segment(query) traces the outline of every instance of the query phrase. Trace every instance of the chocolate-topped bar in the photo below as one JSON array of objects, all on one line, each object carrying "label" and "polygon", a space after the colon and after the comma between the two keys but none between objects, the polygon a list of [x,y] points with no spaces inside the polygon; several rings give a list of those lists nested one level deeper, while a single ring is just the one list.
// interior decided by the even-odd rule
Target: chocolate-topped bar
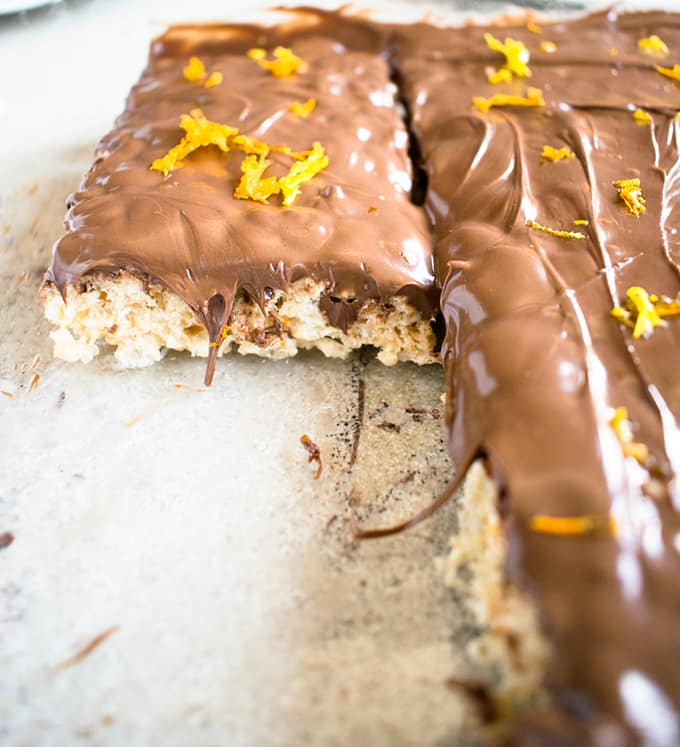
[{"label": "chocolate-topped bar", "polygon": [[235,342],[242,351],[281,357],[295,353],[298,347],[320,347],[326,354],[343,356],[363,343],[377,346],[385,363],[401,360],[434,361],[431,322],[437,307],[429,230],[424,214],[410,200],[412,181],[408,135],[396,107],[395,91],[386,61],[370,50],[383,45],[384,31],[346,22],[344,33],[353,42],[348,48],[337,35],[331,19],[309,12],[305,22],[270,28],[243,25],[177,26],[153,43],[148,65],[111,132],[98,145],[95,163],[70,201],[66,234],[56,245],[46,288],[48,318],[57,323],[57,356],[87,360],[98,352],[97,339],[116,346],[122,363],[143,364],[159,359],[161,348],[187,349],[199,356],[226,350]]},{"label": "chocolate-topped bar", "polygon": [[679,84],[680,17],[663,13],[618,15],[612,12],[529,30],[526,25],[436,31],[424,25],[407,31],[397,59],[429,183],[426,204],[435,232],[436,274],[442,283],[441,308],[448,329],[442,355],[447,374],[447,432],[451,452],[460,469],[482,453],[507,504],[511,549],[508,566],[511,579],[536,592],[557,648],[549,679],[575,731],[575,744],[680,744],[680,672],[670,662],[680,656],[680,531],[678,469],[680,462],[680,320],[664,315],[678,312],[680,242]]},{"label": "chocolate-topped bar", "polygon": [[[97,352],[98,339],[116,345],[123,363],[147,363],[169,347],[204,355],[230,347],[280,357],[311,346],[341,355],[363,344],[377,345],[385,362],[431,360],[436,287],[447,332],[441,352],[447,380],[446,437],[461,476],[474,460],[483,460],[493,500],[487,514],[503,516],[509,550],[503,577],[488,596],[486,627],[506,625],[493,617],[511,582],[536,598],[553,652],[546,679],[554,707],[541,717],[520,722],[521,744],[676,745],[680,742],[680,626],[680,485],[680,238],[680,120],[680,16],[667,13],[603,13],[564,23],[437,28],[424,24],[397,27],[305,8],[296,22],[273,28],[228,25],[175,27],[154,44],[149,65],[71,203],[65,236],[57,244],[43,291],[60,356],[87,360]],[[504,540],[471,532],[484,546]],[[401,120],[396,101],[404,103],[407,126]],[[413,191],[414,172],[424,177]]]}]

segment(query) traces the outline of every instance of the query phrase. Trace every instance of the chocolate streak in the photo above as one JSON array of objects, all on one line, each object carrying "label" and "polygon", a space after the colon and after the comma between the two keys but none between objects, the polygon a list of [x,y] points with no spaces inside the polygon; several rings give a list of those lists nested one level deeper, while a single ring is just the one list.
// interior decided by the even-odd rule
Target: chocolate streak
[{"label": "chocolate streak", "polygon": [[[609,315],[632,284],[673,296],[680,290],[680,168],[678,161],[680,90],[652,67],[680,61],[680,16],[666,13],[601,14],[545,27],[539,36],[520,26],[489,30],[522,40],[530,51],[533,77],[498,86],[487,84],[485,66],[498,67],[503,59],[484,44],[483,28],[437,29],[424,25],[394,27],[305,8],[296,24],[269,29],[249,26],[176,27],[155,43],[148,67],[115,128],[100,144],[97,161],[72,201],[66,236],[57,244],[49,278],[61,289],[94,269],[130,270],[154,277],[188,301],[216,338],[239,288],[260,301],[264,292],[310,274],[331,284],[327,310],[333,324],[350,323],[355,305],[405,292],[428,314],[433,283],[427,219],[408,198],[411,184],[407,134],[395,111],[387,60],[409,111],[413,139],[428,179],[424,205],[435,239],[434,260],[446,330],[443,358],[447,379],[446,427],[451,452],[460,467],[483,454],[508,506],[509,577],[538,596],[557,649],[548,681],[563,712],[576,721],[577,744],[670,746],[680,743],[680,537],[678,469],[680,462],[680,320],[672,319],[647,339],[635,339]],[[198,105],[211,117],[268,142],[305,150],[317,139],[326,146],[332,165],[304,188],[292,210],[231,198],[241,158],[200,151],[166,179],[147,167],[179,139],[178,116]],[[616,519],[617,536],[549,537],[528,531],[532,515],[610,514]],[[247,47],[286,44],[310,64],[308,73],[277,81],[245,57]],[[609,421],[613,409],[625,405],[637,429],[635,439],[650,447],[649,471],[624,456]],[[471,107],[472,96],[525,93],[527,82],[543,90],[545,108],[504,107],[482,115]],[[189,54],[199,54],[209,70],[223,72],[224,84],[208,91],[183,81],[181,69]],[[648,210],[637,219],[627,213],[611,182],[639,176]],[[526,229],[528,218],[557,229],[572,229],[572,220],[589,220],[584,241],[558,238]],[[658,60],[638,52],[637,41],[657,32],[672,50],[670,58]],[[302,124],[287,112],[289,102],[317,98],[317,112]],[[542,146],[569,146],[576,158],[558,163],[540,163]],[[637,106],[650,111],[652,125],[638,125],[631,116]],[[555,55],[538,51],[542,38],[557,43]],[[535,744],[553,744],[546,731]]]},{"label": "chocolate streak", "polygon": [[[680,743],[680,671],[674,663],[680,654],[680,492],[674,480],[680,455],[676,417],[680,411],[680,324],[672,319],[648,339],[636,339],[609,315],[632,285],[673,296],[680,290],[678,229],[680,225],[678,148],[680,93],[674,83],[652,69],[656,61],[638,52],[637,40],[656,32],[680,55],[680,17],[661,13],[620,16],[610,13],[546,27],[540,37],[521,27],[487,30],[523,41],[531,52],[532,78],[494,87],[486,82],[485,68],[503,61],[485,45],[482,28],[436,31],[424,26],[408,30],[398,59],[429,179],[426,207],[436,232],[435,273],[443,282],[441,303],[447,329],[443,357],[448,383],[446,420],[451,456],[461,464],[474,448],[486,455],[492,473],[509,500],[511,547],[509,577],[537,593],[558,650],[549,677],[561,705],[582,731],[575,743],[673,745]],[[528,519],[537,514],[564,516],[612,513],[618,535],[556,538],[530,532]],[[634,437],[649,446],[654,480],[633,459],[626,459],[609,423],[612,409],[624,405],[639,428]],[[499,108],[482,115],[470,106],[473,97],[504,93],[523,95],[528,83],[543,90],[545,108]],[[637,219],[626,212],[612,181],[639,176],[648,210]],[[570,231],[574,219],[587,219],[586,240],[570,240],[528,230],[527,220]],[[543,145],[568,146],[576,155],[571,161],[541,163]],[[651,111],[653,125],[640,126],[632,117],[635,106]],[[551,56],[538,51],[542,37],[556,42],[558,51]]]}]

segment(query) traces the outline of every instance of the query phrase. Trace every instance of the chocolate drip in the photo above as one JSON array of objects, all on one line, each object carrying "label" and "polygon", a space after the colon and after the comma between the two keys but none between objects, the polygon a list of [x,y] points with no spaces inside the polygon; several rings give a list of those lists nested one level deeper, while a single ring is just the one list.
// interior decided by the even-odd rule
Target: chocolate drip
[{"label": "chocolate drip", "polygon": [[[405,293],[427,316],[435,309],[434,288],[439,285],[446,337],[442,352],[447,379],[446,430],[450,451],[460,466],[482,453],[508,502],[509,578],[536,594],[556,647],[548,681],[560,709],[521,725],[528,744],[675,745],[680,741],[680,627],[680,488],[676,482],[680,463],[680,320],[671,319],[647,339],[636,339],[609,314],[632,284],[673,297],[680,289],[680,167],[678,157],[680,90],[652,67],[680,62],[680,15],[662,13],[601,14],[545,26],[540,36],[519,25],[487,30],[523,41],[531,53],[532,78],[490,86],[485,69],[503,62],[484,42],[484,28],[436,29],[428,25],[386,26],[341,14],[302,9],[295,22],[272,28],[239,25],[177,26],[154,43],[148,67],[70,205],[66,235],[57,245],[47,278],[60,288],[94,270],[131,270],[158,280],[187,300],[218,343],[236,293],[245,292],[260,302],[268,288],[282,288],[304,276],[329,284],[322,306],[331,323],[346,329],[366,302]],[[199,151],[165,180],[147,167],[179,140],[178,116],[200,105],[209,118],[231,124],[259,140],[303,150],[319,139],[326,147],[331,165],[311,182],[291,209],[233,199],[241,157]],[[617,536],[549,537],[528,530],[535,514],[614,516]],[[288,45],[309,65],[308,72],[277,81],[244,56],[248,47]],[[644,467],[625,456],[609,421],[613,409],[625,405],[650,456]],[[528,83],[541,89],[547,104],[540,108],[503,107],[481,114],[471,106],[473,96],[524,95]],[[184,80],[181,71],[189,54],[201,55],[208,69],[223,72],[225,83],[207,91]],[[637,218],[627,213],[611,182],[637,176],[647,199],[647,212]],[[665,40],[672,55],[660,60],[639,53],[638,40],[655,32]],[[585,239],[563,239],[526,228],[527,220],[567,231],[577,219]],[[302,123],[287,112],[290,102],[317,98],[316,115]],[[557,163],[541,162],[542,146],[569,147],[575,158]],[[397,115],[391,78],[408,114],[409,133]],[[631,116],[637,106],[651,113],[652,123],[642,126]],[[414,194],[410,156],[424,173]],[[557,44],[554,55],[539,51],[544,38]],[[218,348],[212,346],[208,380]]]}]

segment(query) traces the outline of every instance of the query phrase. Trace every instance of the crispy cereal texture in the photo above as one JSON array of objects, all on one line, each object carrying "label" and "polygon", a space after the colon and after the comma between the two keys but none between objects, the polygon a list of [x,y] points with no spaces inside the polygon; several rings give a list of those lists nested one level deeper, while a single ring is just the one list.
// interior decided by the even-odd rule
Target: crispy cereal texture
[{"label": "crispy cereal texture", "polygon": [[480,460],[470,467],[464,483],[459,520],[459,532],[451,538],[449,555],[439,563],[446,585],[455,590],[464,587],[467,609],[478,632],[467,646],[467,655],[474,669],[484,677],[484,684],[490,693],[499,716],[509,716],[543,698],[542,685],[550,652],[549,644],[542,632],[537,609],[532,600],[506,580],[504,566],[507,549],[507,542],[498,509],[498,489]]},{"label": "crispy cereal texture", "polygon": [[[86,276],[80,285],[69,285],[66,290],[66,303],[54,285],[45,284],[42,290],[45,316],[57,328],[50,334],[55,344],[55,356],[68,361],[88,363],[99,353],[103,343],[114,347],[116,360],[125,368],[146,366],[160,360],[168,350],[187,351],[194,356],[206,357],[209,349],[207,332],[183,300],[159,284],[146,284],[137,276],[125,273],[113,276],[100,273]],[[328,357],[346,358],[352,350],[368,345],[378,348],[378,357],[386,366],[409,360],[422,365],[438,360],[433,351],[436,339],[429,320],[423,318],[419,311],[402,297],[396,297],[384,304],[373,300],[365,306],[347,333],[330,325],[319,307],[319,300],[326,289],[323,283],[308,278],[292,283],[286,292],[275,290],[265,303],[264,314],[258,305],[242,295],[236,299],[229,332],[219,351],[219,356],[235,348],[241,354],[253,354],[277,359],[295,356],[299,349],[318,348]]]}]

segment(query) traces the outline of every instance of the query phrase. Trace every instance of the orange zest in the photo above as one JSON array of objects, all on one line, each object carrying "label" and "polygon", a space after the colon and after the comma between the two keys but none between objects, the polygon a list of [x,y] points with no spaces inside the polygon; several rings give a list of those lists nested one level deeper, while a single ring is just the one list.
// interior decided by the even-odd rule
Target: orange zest
[{"label": "orange zest", "polygon": [[[239,134],[238,129],[208,120],[199,108],[181,116],[180,127],[186,132],[180,143],[169,150],[164,156],[153,161],[150,168],[167,176],[171,171],[184,165],[184,159],[199,147],[217,146],[224,153],[237,149],[246,154],[241,166],[242,177],[234,192],[234,196],[239,199],[249,199],[264,203],[273,195],[282,194],[283,206],[291,206],[300,193],[300,187],[327,167],[329,161],[324,148],[319,142],[314,142],[311,149],[299,153],[286,146],[271,146],[247,135]],[[264,175],[272,162],[267,157],[272,151],[291,157],[294,161],[287,174],[279,178]]]},{"label": "orange zest", "polygon": [[302,118],[307,118],[314,110],[316,106],[316,99],[310,98],[303,102],[292,102],[289,106],[289,112]]},{"label": "orange zest", "polygon": [[496,94],[488,98],[480,97],[474,97],[472,103],[480,112],[487,112],[493,107],[543,107],[545,104],[541,90],[533,87],[528,87],[526,97],[501,94]]},{"label": "orange zest", "polygon": [[653,55],[664,55],[668,54],[668,47],[658,35],[654,34],[648,37],[642,38],[638,41],[639,51],[644,54]]},{"label": "orange zest", "polygon": [[566,145],[558,149],[548,145],[544,145],[541,154],[541,158],[546,161],[555,162],[565,159],[569,160],[574,158],[575,154]]},{"label": "orange zest", "polygon": [[329,161],[324,148],[319,142],[314,142],[311,150],[303,152],[301,156],[291,167],[287,175],[278,180],[283,196],[283,203],[285,207],[291,205],[300,193],[300,186],[311,179],[320,172],[327,167]]},{"label": "orange zest", "polygon": [[513,78],[512,72],[506,68],[501,68],[498,70],[489,69],[487,73],[487,78],[488,82],[492,84],[507,83],[511,82]]},{"label": "orange zest", "polygon": [[281,192],[276,177],[264,177],[264,172],[273,163],[262,155],[247,155],[241,165],[242,177],[234,192],[234,196],[239,199],[249,199],[266,204],[268,198]]},{"label": "orange zest", "polygon": [[501,69],[507,70],[512,75],[519,77],[531,77],[531,72],[528,66],[530,56],[529,51],[522,42],[508,37],[502,42],[490,33],[485,33],[484,38],[489,48],[502,54],[505,58],[505,62]]},{"label": "orange zest", "polygon": [[275,78],[284,78],[292,76],[303,69],[303,61],[288,48],[281,46],[277,46],[272,53],[273,59],[267,59],[267,53],[265,49],[259,48],[252,48],[247,52],[247,56],[263,68],[270,71]]},{"label": "orange zest", "polygon": [[632,427],[632,425],[628,417],[627,407],[623,406],[615,409],[614,413],[609,422],[617,437],[622,447],[623,454],[627,458],[633,458],[639,463],[644,466],[648,458],[648,447],[643,443],[634,441]]},{"label": "orange zest", "polygon": [[680,83],[680,64],[676,64],[671,68],[667,68],[656,65],[655,70],[661,74],[679,83]]},{"label": "orange zest", "polygon": [[201,60],[198,57],[192,56],[187,65],[183,70],[184,78],[188,81],[193,82],[197,82],[202,80],[206,74],[205,67]]},{"label": "orange zest", "polygon": [[183,72],[184,77],[187,81],[197,83],[202,83],[205,88],[211,88],[222,83],[223,77],[221,72],[214,72],[209,75],[207,74],[204,63],[198,57],[192,56],[188,64],[184,67]]},{"label": "orange zest", "polygon": [[652,123],[652,119],[651,115],[647,112],[643,110],[638,108],[633,112],[633,117],[636,122],[641,125],[647,125]]},{"label": "orange zest", "polygon": [[649,293],[642,287],[633,286],[627,289],[626,297],[619,306],[612,309],[611,314],[618,321],[633,330],[633,337],[637,338],[649,336],[655,328],[666,325],[663,318],[680,315],[680,295],[674,299]]},{"label": "orange zest", "polygon": [[221,72],[217,71],[210,74],[204,83],[204,87],[207,89],[211,88],[220,84],[223,82],[223,76]]},{"label": "orange zest", "polygon": [[601,533],[615,534],[615,526],[613,518],[609,516],[594,514],[589,514],[577,516],[557,516],[536,514],[529,519],[529,529],[537,533],[565,537],[574,537]]},{"label": "orange zest", "polygon": [[194,109],[188,114],[182,114],[180,120],[180,127],[186,132],[179,144],[170,149],[166,155],[153,161],[150,170],[161,171],[165,177],[176,168],[181,168],[186,157],[198,148],[210,146],[215,146],[224,152],[228,152],[230,148],[230,139],[239,131],[235,128],[208,120],[200,109]]},{"label": "orange zest", "polygon": [[614,187],[618,190],[619,196],[624,203],[628,212],[638,218],[640,214],[646,212],[645,204],[646,200],[642,192],[639,178],[632,178],[617,181],[613,183]]},{"label": "orange zest", "polygon": [[530,219],[526,221],[526,226],[531,229],[540,231],[559,238],[574,239],[574,240],[587,239],[586,235],[580,232],[555,229],[550,228]]}]

